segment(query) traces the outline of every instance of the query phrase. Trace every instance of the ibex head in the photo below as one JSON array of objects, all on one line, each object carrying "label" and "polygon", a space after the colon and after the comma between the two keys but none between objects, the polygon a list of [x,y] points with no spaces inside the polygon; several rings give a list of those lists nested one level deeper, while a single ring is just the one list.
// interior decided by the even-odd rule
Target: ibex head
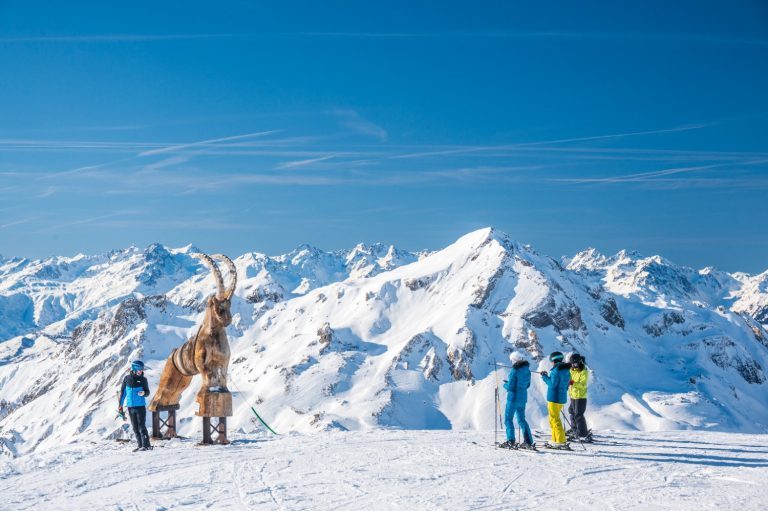
[{"label": "ibex head", "polygon": [[[208,298],[207,303],[206,311],[212,328],[225,327],[231,323],[232,319],[232,315],[230,310],[231,304],[231,298],[235,290],[237,279],[236,269],[234,263],[226,256],[222,254],[217,254],[210,256],[200,253],[191,256],[201,259],[211,270],[217,283],[217,292]],[[228,268],[231,279],[230,287],[225,288],[221,272],[217,264],[215,263],[214,258],[221,260],[225,263]]]}]

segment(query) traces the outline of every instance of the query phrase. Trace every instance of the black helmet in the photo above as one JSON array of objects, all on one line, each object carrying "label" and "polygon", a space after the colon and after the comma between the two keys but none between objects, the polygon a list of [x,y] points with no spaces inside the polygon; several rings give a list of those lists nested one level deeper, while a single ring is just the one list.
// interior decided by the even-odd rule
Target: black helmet
[{"label": "black helmet", "polygon": [[549,359],[552,362],[562,362],[564,358],[564,354],[558,351],[555,351],[550,354]]},{"label": "black helmet", "polygon": [[583,356],[578,353],[574,353],[570,355],[569,362],[572,364],[579,364],[583,362]]}]

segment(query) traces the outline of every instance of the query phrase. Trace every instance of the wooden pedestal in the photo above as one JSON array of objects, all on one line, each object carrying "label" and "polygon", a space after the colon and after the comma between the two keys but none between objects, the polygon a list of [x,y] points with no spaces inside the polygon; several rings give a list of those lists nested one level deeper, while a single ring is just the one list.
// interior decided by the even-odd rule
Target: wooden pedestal
[{"label": "wooden pedestal", "polygon": [[[230,443],[227,438],[226,425],[226,417],[202,417],[203,427],[203,439],[202,444],[217,444],[226,445]],[[214,419],[215,423],[210,419]]]},{"label": "wooden pedestal", "polygon": [[232,406],[232,394],[228,391],[212,392],[207,389],[201,389],[197,395],[197,402],[199,406],[196,415],[203,417],[227,417],[233,415]]},{"label": "wooden pedestal", "polygon": [[[176,405],[156,406],[154,411],[152,409],[152,438],[157,439],[169,439],[177,437],[176,428],[176,412],[180,407],[178,404]],[[164,421],[161,415],[162,412],[166,412],[166,417]]]}]

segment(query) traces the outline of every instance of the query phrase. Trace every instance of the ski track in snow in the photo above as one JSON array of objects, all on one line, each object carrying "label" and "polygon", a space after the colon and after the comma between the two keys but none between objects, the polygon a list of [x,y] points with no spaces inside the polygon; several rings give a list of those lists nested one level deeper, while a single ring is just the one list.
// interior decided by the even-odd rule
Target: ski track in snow
[{"label": "ski track in snow", "polygon": [[380,429],[362,432],[331,432],[303,435],[240,438],[229,446],[197,446],[194,439],[159,442],[152,452],[131,453],[134,444],[81,442],[0,462],[0,509],[177,510],[207,509],[238,510],[351,510],[368,509],[407,510],[525,510],[530,509],[607,510],[738,509],[742,511],[765,509],[763,489],[768,475],[768,449],[765,436],[691,431],[656,433],[609,432],[601,436],[605,443],[588,444],[586,452],[576,443],[572,452],[517,453],[492,447],[492,432],[460,431],[409,431]]}]

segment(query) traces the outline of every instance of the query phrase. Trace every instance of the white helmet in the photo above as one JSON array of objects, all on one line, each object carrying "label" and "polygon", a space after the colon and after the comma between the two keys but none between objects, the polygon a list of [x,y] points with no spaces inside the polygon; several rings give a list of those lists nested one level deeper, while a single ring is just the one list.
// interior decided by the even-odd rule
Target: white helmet
[{"label": "white helmet", "polygon": [[519,351],[514,351],[510,353],[509,358],[510,360],[513,364],[519,361],[525,360],[526,359],[524,354]]}]

